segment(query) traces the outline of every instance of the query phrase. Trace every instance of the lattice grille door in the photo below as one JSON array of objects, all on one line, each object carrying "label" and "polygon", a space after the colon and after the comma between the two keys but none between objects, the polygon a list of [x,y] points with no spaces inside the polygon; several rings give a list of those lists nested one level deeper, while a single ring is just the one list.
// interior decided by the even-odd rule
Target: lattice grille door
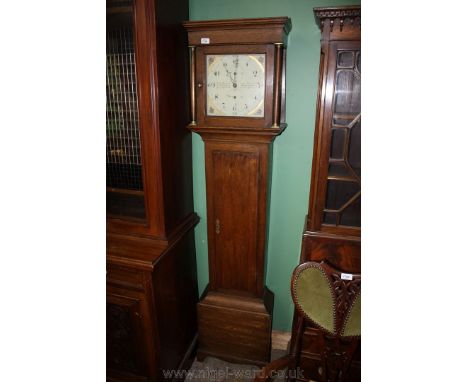
[{"label": "lattice grille door", "polygon": [[333,114],[331,130],[331,139],[326,198],[324,211],[324,223],[328,224],[360,227],[361,169],[360,141],[361,137],[361,63],[360,50],[338,50],[336,64],[336,76],[333,103]]}]

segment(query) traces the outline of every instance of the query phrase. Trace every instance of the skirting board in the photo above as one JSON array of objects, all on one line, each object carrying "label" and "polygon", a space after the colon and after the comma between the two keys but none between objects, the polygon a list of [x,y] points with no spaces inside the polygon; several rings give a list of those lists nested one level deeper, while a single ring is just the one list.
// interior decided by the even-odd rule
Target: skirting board
[{"label": "skirting board", "polygon": [[272,348],[275,349],[284,350],[288,350],[291,337],[291,332],[272,330]]}]

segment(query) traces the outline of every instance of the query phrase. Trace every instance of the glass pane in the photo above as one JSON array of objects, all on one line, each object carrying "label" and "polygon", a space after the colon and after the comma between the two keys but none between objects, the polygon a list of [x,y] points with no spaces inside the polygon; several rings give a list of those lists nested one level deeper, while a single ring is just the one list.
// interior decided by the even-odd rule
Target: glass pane
[{"label": "glass pane", "polygon": [[327,184],[327,191],[324,215],[324,223],[329,224],[351,226],[360,226],[360,183],[349,181],[329,180]]},{"label": "glass pane", "polygon": [[336,225],[338,224],[337,222],[338,214],[336,213],[324,213],[323,222],[326,224]]},{"label": "glass pane", "polygon": [[352,51],[343,51],[338,53],[338,67],[341,68],[353,68],[354,66],[354,52]]},{"label": "glass pane", "polygon": [[331,210],[338,210],[342,208],[348,201],[360,191],[360,187],[358,183],[352,182],[341,181],[333,180],[329,180],[327,186],[327,194],[326,199],[325,208]]},{"label": "glass pane", "polygon": [[346,132],[345,129],[332,129],[332,136],[330,154],[330,158],[342,159],[344,154],[344,145]]},{"label": "glass pane", "polygon": [[361,223],[360,206],[360,197],[355,203],[351,205],[340,214],[338,213],[324,213],[323,222],[326,224],[347,226],[360,227]]},{"label": "glass pane", "polygon": [[145,218],[141,154],[139,118],[133,25],[133,1],[123,0],[107,0],[106,67],[106,158],[107,192],[107,214],[125,217]]},{"label": "glass pane", "polygon": [[346,166],[344,162],[334,162],[329,164],[329,177],[347,177],[352,178],[352,174]]},{"label": "glass pane", "polygon": [[350,205],[342,212],[341,217],[340,225],[349,226],[360,227],[361,225],[361,199],[359,196],[355,202]]},{"label": "glass pane", "polygon": [[360,176],[361,174],[361,124],[359,119],[350,130],[348,161],[348,162],[355,172]]},{"label": "glass pane", "polygon": [[360,76],[356,71],[349,69],[338,69],[335,88],[335,113],[360,113]]}]

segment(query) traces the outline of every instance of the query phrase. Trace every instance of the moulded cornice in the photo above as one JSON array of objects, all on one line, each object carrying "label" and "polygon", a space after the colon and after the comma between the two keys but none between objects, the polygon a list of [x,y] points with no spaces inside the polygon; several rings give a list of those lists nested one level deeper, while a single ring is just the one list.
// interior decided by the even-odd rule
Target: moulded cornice
[{"label": "moulded cornice", "polygon": [[342,30],[345,19],[351,19],[352,24],[356,19],[361,17],[361,9],[360,5],[351,5],[353,6],[332,7],[328,7],[314,8],[314,12],[317,22],[321,29],[323,29],[324,24],[327,19],[330,20],[331,28],[333,29],[334,20],[338,18],[340,21],[340,28]]}]

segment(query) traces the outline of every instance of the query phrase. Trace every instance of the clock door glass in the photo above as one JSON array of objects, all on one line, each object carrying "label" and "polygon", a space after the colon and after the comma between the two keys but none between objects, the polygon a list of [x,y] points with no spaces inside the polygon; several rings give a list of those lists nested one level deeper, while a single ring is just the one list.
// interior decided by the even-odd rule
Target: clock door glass
[{"label": "clock door glass", "polygon": [[259,117],[264,118],[265,73],[265,54],[232,54],[224,55],[218,54],[216,55],[206,55],[206,62],[207,72],[206,109],[207,116]]}]

